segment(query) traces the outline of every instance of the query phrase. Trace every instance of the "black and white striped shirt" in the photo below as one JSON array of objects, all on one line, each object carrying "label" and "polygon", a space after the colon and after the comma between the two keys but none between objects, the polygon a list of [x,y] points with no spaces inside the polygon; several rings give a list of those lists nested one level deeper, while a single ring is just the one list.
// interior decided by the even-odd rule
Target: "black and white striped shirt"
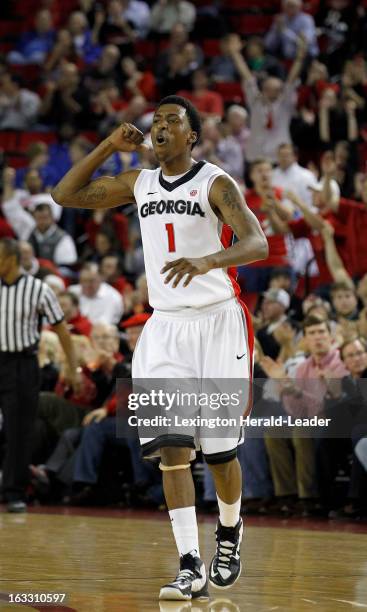
[{"label": "black and white striped shirt", "polygon": [[64,318],[63,312],[55,295],[51,288],[41,280],[30,275],[21,275],[14,283],[9,285],[0,279],[0,352],[20,352],[30,347],[36,346],[39,340],[42,317],[45,316],[51,325],[59,324]]}]

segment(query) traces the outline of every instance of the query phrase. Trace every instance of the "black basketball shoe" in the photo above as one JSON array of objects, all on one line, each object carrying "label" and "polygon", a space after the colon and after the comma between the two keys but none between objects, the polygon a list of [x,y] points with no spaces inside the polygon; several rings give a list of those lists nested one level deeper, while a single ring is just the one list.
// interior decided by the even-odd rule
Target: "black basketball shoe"
[{"label": "black basketball shoe", "polygon": [[203,561],[198,557],[191,554],[197,551],[192,551],[180,557],[180,570],[174,581],[163,586],[160,591],[159,600],[190,600],[194,598],[199,599],[208,599],[208,582]]},{"label": "black basketball shoe", "polygon": [[226,589],[231,587],[237,580],[241,573],[240,547],[242,539],[243,527],[242,519],[240,517],[239,521],[235,527],[223,527],[218,519],[216,534],[217,547],[216,553],[211,563],[209,573],[209,581],[212,586],[218,589]]}]

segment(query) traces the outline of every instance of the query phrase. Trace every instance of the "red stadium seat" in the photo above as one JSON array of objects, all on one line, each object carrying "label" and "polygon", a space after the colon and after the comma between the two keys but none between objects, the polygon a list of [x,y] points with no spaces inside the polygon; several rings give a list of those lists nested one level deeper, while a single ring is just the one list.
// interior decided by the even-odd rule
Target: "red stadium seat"
[{"label": "red stadium seat", "polygon": [[220,41],[217,39],[205,39],[207,40],[203,40],[202,47],[203,52],[206,57],[212,57],[217,56],[221,54],[220,45]]},{"label": "red stadium seat", "polygon": [[157,46],[156,42],[152,41],[144,40],[139,40],[135,42],[134,48],[137,55],[139,55],[148,61],[152,60],[156,54],[157,50]]},{"label": "red stadium seat", "polygon": [[39,80],[42,68],[37,64],[33,64],[23,65],[13,64],[11,67],[12,72],[20,76],[26,85],[31,85],[35,82]]},{"label": "red stadium seat", "polygon": [[15,151],[18,149],[19,133],[14,131],[0,131],[0,148],[6,151]]},{"label": "red stadium seat", "polygon": [[97,132],[93,131],[82,131],[84,132],[80,132],[80,135],[94,144],[98,143],[100,140],[100,138]]},{"label": "red stadium seat", "polygon": [[241,84],[237,82],[217,82],[214,88],[222,97],[224,102],[227,103],[233,102],[236,103],[244,103],[244,94],[242,90]]},{"label": "red stadium seat", "polygon": [[28,163],[28,158],[24,155],[7,155],[6,160],[8,166],[16,169],[26,167]]},{"label": "red stadium seat", "polygon": [[7,39],[12,38],[17,38],[24,30],[24,25],[22,21],[12,20],[2,20],[0,23],[0,38],[5,38]]},{"label": "red stadium seat", "polygon": [[317,11],[319,9],[320,1],[321,0],[306,0],[305,4],[304,2],[303,10],[314,15]]},{"label": "red stadium seat", "polygon": [[[367,142],[361,142],[358,146],[359,161],[360,171],[365,173],[367,168]],[[362,131],[362,136],[363,138],[367,137],[367,133],[365,129],[365,133],[364,135]]]},{"label": "red stadium seat", "polygon": [[[26,18],[30,18],[32,21],[32,26],[33,24],[34,16],[37,11],[40,7],[39,6],[39,0],[16,0],[15,5],[15,10],[17,15]],[[25,29],[28,29],[28,19],[25,25]]]},{"label": "red stadium seat", "polygon": [[252,10],[265,9],[270,10],[277,13],[280,8],[280,0],[257,0],[255,3],[254,0],[227,0],[226,4],[228,9],[233,10]]},{"label": "red stadium seat", "polygon": [[57,140],[56,134],[53,132],[38,132],[35,131],[31,132],[21,132],[19,136],[18,149],[21,153],[26,152],[29,147],[32,143],[39,142],[43,142],[49,144],[56,142]]},{"label": "red stadium seat", "polygon": [[5,54],[12,50],[14,48],[14,44],[9,42],[0,42],[0,53],[4,53]]},{"label": "red stadium seat", "polygon": [[158,52],[160,53],[165,50],[169,46],[170,42],[169,38],[163,38],[159,41],[158,46]]},{"label": "red stadium seat", "polygon": [[255,15],[247,14],[232,19],[232,25],[236,26],[236,31],[240,34],[262,34],[269,30],[273,20],[273,15]]}]

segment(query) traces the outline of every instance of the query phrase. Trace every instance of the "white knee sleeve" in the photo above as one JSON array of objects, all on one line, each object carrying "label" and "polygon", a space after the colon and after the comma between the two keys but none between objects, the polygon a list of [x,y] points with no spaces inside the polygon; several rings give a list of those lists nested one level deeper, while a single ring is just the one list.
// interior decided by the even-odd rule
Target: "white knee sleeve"
[{"label": "white knee sleeve", "polygon": [[172,466],[168,466],[163,464],[160,462],[159,466],[160,470],[164,471],[168,471],[177,470],[186,469],[190,468],[190,464],[184,464]]}]

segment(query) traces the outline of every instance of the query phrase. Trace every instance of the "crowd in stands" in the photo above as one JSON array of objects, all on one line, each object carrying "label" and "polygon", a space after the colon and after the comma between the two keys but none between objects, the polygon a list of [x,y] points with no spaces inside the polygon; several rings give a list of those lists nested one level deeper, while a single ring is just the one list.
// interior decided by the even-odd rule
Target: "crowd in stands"
[{"label": "crowd in stands", "polygon": [[[2,172],[0,218],[0,236],[12,236],[20,241],[23,271],[46,280],[57,294],[73,337],[82,375],[82,387],[76,392],[71,387],[56,335],[44,329],[39,354],[43,382],[34,443],[30,496],[41,501],[81,504],[118,502],[135,507],[164,504],[160,476],[156,463],[141,461],[137,439],[116,438],[116,378],[130,378],[133,347],[151,313],[137,213],[134,204],[110,210],[62,209],[49,194],[66,171],[121,122],[131,122],[144,132],[147,144],[156,101],[175,92],[190,99],[200,111],[203,127],[201,140],[193,150],[193,159],[214,162],[235,178],[268,238],[269,259],[238,269],[242,297],[252,312],[256,335],[254,414],[290,415],[296,417],[332,416],[333,433],[305,437],[297,427],[285,438],[267,431],[249,437],[238,451],[244,471],[244,506],[247,513],[348,518],[367,517],[367,393],[362,380],[367,377],[367,3],[363,0],[239,0],[190,2],[186,0],[44,0],[5,2],[0,38],[0,140]],[[114,153],[95,176],[141,167],[157,167],[153,152]],[[217,504],[213,484],[199,457],[194,469],[202,507],[208,511]]]}]

